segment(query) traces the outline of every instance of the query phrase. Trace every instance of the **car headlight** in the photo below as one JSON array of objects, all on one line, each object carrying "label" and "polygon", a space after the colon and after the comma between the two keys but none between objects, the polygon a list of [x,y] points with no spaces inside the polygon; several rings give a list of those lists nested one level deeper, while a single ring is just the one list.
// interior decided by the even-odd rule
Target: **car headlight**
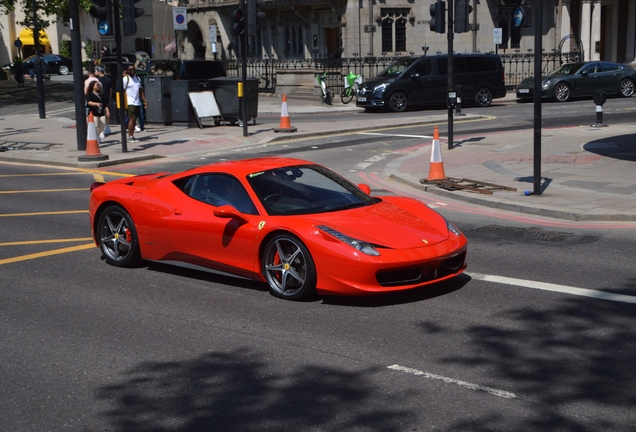
[{"label": "car headlight", "polygon": [[378,85],[373,88],[373,93],[379,92],[383,92],[386,89],[387,85],[386,83],[383,83]]},{"label": "car headlight", "polygon": [[350,237],[342,233],[329,227],[320,225],[322,226],[317,226],[318,229],[351,246],[357,250],[371,256],[380,256],[380,254],[370,243]]},{"label": "car headlight", "polygon": [[451,222],[447,220],[446,219],[446,224],[449,231],[459,237],[462,236],[462,233],[458,227]]},{"label": "car headlight", "polygon": [[547,79],[542,81],[541,86],[543,89],[547,88],[547,87],[552,81],[552,79]]}]

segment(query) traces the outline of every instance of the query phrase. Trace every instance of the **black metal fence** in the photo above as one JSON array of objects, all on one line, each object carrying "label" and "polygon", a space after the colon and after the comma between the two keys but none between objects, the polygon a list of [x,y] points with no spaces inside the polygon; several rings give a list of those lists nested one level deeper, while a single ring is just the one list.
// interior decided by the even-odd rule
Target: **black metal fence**
[{"label": "black metal fence", "polygon": [[[259,59],[247,60],[247,76],[259,78],[259,92],[274,93],[276,89],[277,71],[312,70],[316,73],[327,72],[327,83],[334,95],[338,95],[342,92],[344,85],[343,77],[350,72],[363,76],[364,80],[375,76],[400,56],[381,56],[379,57],[361,57],[330,59]],[[526,53],[500,54],[504,69],[506,86],[511,90],[524,79],[534,75],[534,54],[531,50]],[[562,64],[577,61],[582,57],[582,52],[561,52],[555,51],[542,54],[542,71],[547,74]],[[225,62],[225,66],[229,76],[240,76],[241,70],[240,60],[233,59]]]}]

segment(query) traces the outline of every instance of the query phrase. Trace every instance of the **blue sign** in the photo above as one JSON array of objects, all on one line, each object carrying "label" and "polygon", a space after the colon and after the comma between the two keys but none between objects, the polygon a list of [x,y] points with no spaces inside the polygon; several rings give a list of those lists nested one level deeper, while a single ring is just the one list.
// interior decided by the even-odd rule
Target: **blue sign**
[{"label": "blue sign", "polygon": [[98,32],[102,35],[108,35],[110,30],[110,26],[109,22],[105,21],[100,21],[98,24]]},{"label": "blue sign", "polygon": [[523,25],[526,18],[526,11],[524,7],[522,6],[518,6],[514,9],[513,16],[513,23],[515,27],[519,27]]}]

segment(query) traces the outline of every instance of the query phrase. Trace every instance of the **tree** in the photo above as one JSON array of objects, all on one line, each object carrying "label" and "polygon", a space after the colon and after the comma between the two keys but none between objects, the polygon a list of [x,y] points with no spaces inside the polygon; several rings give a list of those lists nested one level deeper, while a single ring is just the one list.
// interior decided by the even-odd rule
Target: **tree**
[{"label": "tree", "polygon": [[[69,23],[69,4],[68,0],[35,0],[39,24],[41,28],[46,28],[52,23],[41,18],[42,17],[57,17],[53,20],[60,20],[65,23]],[[17,23],[25,27],[33,27],[33,0],[0,0],[0,13],[8,14],[9,11],[13,11],[17,8],[23,12],[25,17],[25,21]],[[90,0],[78,0],[81,9],[88,11],[91,5]]]}]

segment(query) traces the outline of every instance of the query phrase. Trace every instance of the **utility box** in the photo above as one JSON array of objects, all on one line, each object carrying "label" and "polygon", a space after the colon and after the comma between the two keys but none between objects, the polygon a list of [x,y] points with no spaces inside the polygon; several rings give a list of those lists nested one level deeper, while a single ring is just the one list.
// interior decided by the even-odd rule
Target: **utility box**
[{"label": "utility box", "polygon": [[[233,124],[237,122],[240,124],[242,120],[242,111],[241,100],[238,96],[238,85],[242,80],[238,77],[220,77],[209,80],[210,89],[214,92],[215,98],[219,106],[223,119]],[[252,120],[255,124],[255,120],[258,114],[258,79],[254,77],[248,77],[246,80],[246,85],[243,92],[244,96],[247,100],[247,121]]]},{"label": "utility box", "polygon": [[171,85],[173,78],[170,76],[146,76],[144,79],[145,96],[148,101],[148,106],[146,110],[146,121],[149,123],[161,123],[165,125],[172,123],[172,108]]}]

